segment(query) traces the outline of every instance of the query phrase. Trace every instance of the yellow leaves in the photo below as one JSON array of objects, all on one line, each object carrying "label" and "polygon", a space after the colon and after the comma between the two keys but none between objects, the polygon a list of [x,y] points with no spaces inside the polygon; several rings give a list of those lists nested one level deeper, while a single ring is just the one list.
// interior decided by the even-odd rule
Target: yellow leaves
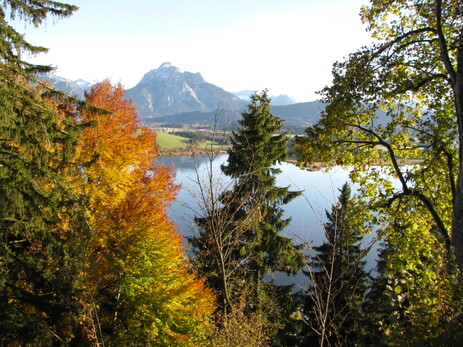
[{"label": "yellow leaves", "polygon": [[[214,296],[196,276],[190,273],[186,264],[181,235],[176,232],[166,213],[166,206],[174,198],[178,188],[173,182],[172,169],[156,162],[157,148],[155,144],[155,133],[139,125],[135,109],[131,101],[124,99],[124,91],[120,85],[113,87],[107,80],[93,88],[87,99],[96,106],[110,110],[112,114],[98,114],[84,111],[82,122],[96,121],[94,126],[86,128],[80,141],[82,161],[94,161],[84,172],[87,181],[85,191],[89,197],[92,212],[91,223],[97,235],[94,249],[95,261],[92,267],[89,280],[102,303],[99,316],[105,329],[112,332],[111,342],[124,344],[127,340],[136,341],[142,345],[153,342],[165,345],[190,345],[189,341],[200,335],[207,325],[208,317],[214,310]],[[123,323],[115,325],[114,314]],[[111,307],[114,311],[104,312],[104,307]],[[112,306],[114,302],[118,302],[117,308]]]},{"label": "yellow leaves", "polygon": [[[450,313],[460,311],[459,305],[452,302],[455,298],[451,282],[453,277],[446,267],[446,257],[444,247],[433,232],[433,222],[425,210],[419,206],[412,209],[403,201],[401,205],[395,207],[397,213],[395,226],[391,226],[385,240],[390,246],[390,250],[386,257],[388,272],[388,284],[386,288],[394,304],[400,307],[402,320],[406,318],[413,326],[417,333],[434,330],[438,327],[439,321]],[[388,326],[394,339],[407,338],[407,328],[397,322],[390,321]],[[402,220],[401,225],[396,220]]]},{"label": "yellow leaves", "polygon": [[109,81],[105,81],[93,87],[91,92],[87,95],[88,101],[95,106],[109,110],[111,114],[103,114],[86,110],[82,112],[82,123],[94,122],[94,126],[86,127],[80,141],[80,161],[85,162],[95,161],[84,171],[88,181],[86,188],[90,196],[104,209],[108,203],[116,203],[124,198],[124,194],[129,190],[131,185],[143,172],[147,170],[151,160],[156,157],[155,134],[147,129],[140,127],[137,120],[136,108],[130,100],[124,99],[124,91],[121,85],[113,87]]}]

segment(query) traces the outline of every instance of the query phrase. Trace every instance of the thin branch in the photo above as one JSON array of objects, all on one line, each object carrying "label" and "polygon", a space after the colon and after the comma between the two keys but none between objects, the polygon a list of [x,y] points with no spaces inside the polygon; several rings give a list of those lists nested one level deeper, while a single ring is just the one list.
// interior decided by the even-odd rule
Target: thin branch
[{"label": "thin branch", "polygon": [[[425,33],[432,33],[437,34],[437,30],[434,28],[430,27],[426,27],[424,28],[423,28],[412,30],[396,37],[395,39],[381,45],[380,46],[377,51],[376,50],[373,54],[373,58],[375,58],[379,56],[384,52],[395,45],[403,41],[408,38],[418,34]],[[406,44],[402,45],[402,46],[406,47]]]}]

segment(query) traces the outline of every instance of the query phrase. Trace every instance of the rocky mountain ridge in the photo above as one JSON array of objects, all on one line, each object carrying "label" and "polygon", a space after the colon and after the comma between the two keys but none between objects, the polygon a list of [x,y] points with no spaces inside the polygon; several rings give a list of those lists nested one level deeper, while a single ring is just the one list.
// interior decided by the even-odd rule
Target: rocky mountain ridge
[{"label": "rocky mountain ridge", "polygon": [[72,80],[52,74],[39,74],[38,79],[43,81],[43,80],[51,84],[55,88],[80,99],[84,99],[84,93],[90,90],[92,84],[88,82],[81,79],[76,80]]},{"label": "rocky mountain ridge", "polygon": [[127,90],[126,97],[132,97],[139,110],[139,116],[142,118],[152,118],[190,112],[209,112],[221,107],[232,110],[238,110],[244,108],[247,103],[234,95],[217,86],[209,83],[204,80],[200,73],[181,72],[179,68],[173,66],[169,63],[164,63],[158,68],[146,73],[139,83],[134,87]]},{"label": "rocky mountain ridge", "polygon": [[[196,124],[213,125],[218,115],[220,125],[232,125],[237,123],[248,103],[249,96],[254,91],[242,91],[239,97],[205,81],[200,73],[183,72],[178,68],[168,63],[163,63],[160,67],[146,73],[136,86],[127,90],[126,97],[132,98],[139,111],[140,121],[145,122],[188,124]],[[302,129],[317,122],[324,107],[319,101],[289,104],[292,100],[286,96],[272,98],[272,112],[284,119],[287,127]],[[56,88],[83,99],[84,91],[90,90],[90,83],[81,80],[73,81],[54,75],[46,75],[41,77],[47,80]]]}]

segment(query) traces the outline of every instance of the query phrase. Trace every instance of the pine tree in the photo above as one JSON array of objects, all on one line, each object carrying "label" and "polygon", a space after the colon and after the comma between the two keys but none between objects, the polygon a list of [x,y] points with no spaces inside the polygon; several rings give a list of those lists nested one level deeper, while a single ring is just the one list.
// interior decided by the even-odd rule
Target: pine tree
[{"label": "pine tree", "polygon": [[0,245],[0,344],[33,344],[50,345],[54,343],[66,344],[74,337],[81,314],[81,286],[85,260],[83,255],[86,251],[90,235],[86,224],[84,202],[70,187],[69,181],[77,176],[77,167],[72,163],[77,136],[79,131],[70,113],[63,111],[63,107],[51,97],[44,97],[44,90],[38,87],[32,73],[49,71],[50,67],[32,65],[21,59],[22,53],[43,53],[44,48],[31,45],[7,23],[7,15],[28,21],[37,26],[49,16],[68,17],[77,7],[50,1],[17,1],[5,0],[0,8],[0,217],[1,240]]},{"label": "pine tree", "polygon": [[20,19],[37,27],[43,23],[49,16],[64,18],[73,14],[79,7],[54,1],[46,0],[37,1],[33,0],[4,0],[2,6],[0,6],[0,58],[2,66],[2,74],[8,71],[31,79],[31,74],[41,72],[50,72],[53,68],[49,66],[37,65],[32,64],[22,59],[22,54],[25,52],[32,54],[44,53],[48,50],[43,47],[31,44],[7,22],[7,14],[9,14],[11,19]]},{"label": "pine tree", "polygon": [[352,345],[360,341],[362,335],[361,320],[362,322],[361,306],[367,289],[368,275],[364,270],[365,262],[363,258],[367,255],[368,248],[362,248],[361,242],[363,238],[359,233],[363,230],[358,230],[352,211],[351,190],[346,182],[340,190],[340,195],[337,203],[333,205],[330,212],[326,211],[327,220],[324,226],[325,235],[327,240],[320,246],[313,247],[313,254],[309,258],[309,270],[303,272],[310,277],[312,283],[307,300],[306,310],[308,315],[306,322],[311,328],[311,332],[316,334],[318,342],[321,346]]}]

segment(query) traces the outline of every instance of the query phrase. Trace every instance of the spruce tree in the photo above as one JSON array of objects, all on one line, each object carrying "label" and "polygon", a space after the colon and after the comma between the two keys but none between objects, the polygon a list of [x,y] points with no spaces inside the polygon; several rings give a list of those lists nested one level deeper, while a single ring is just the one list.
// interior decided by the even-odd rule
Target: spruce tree
[{"label": "spruce tree", "polygon": [[[230,182],[225,186],[215,180],[210,169],[205,185],[201,183],[198,176],[198,184],[202,195],[203,213],[194,219],[199,230],[199,234],[188,239],[195,254],[195,262],[200,274],[207,278],[207,285],[216,291],[219,306],[217,324],[223,328],[220,336],[228,340],[241,339],[250,334],[261,342],[274,335],[273,345],[279,346],[288,331],[290,314],[297,304],[291,295],[291,288],[286,286],[276,287],[273,282],[264,281],[265,276],[273,272],[295,273],[301,269],[303,256],[300,248],[294,245],[292,239],[281,235],[281,231],[289,224],[290,219],[284,219],[282,206],[299,196],[300,192],[290,191],[288,187],[276,187],[276,175],[281,171],[274,166],[286,159],[289,138],[288,133],[282,131],[283,125],[282,120],[270,113],[270,101],[266,91],[252,95],[248,108],[242,115],[238,130],[232,133],[230,150],[227,163],[221,167],[223,173],[230,178]],[[239,334],[232,327],[239,324]]]},{"label": "spruce tree", "polygon": [[78,177],[77,167],[72,162],[78,131],[71,114],[65,111],[54,98],[43,96],[43,90],[39,88],[33,73],[50,71],[50,67],[33,65],[22,60],[22,54],[44,52],[44,48],[31,45],[7,22],[7,16],[22,19],[37,26],[50,15],[64,18],[78,8],[52,1],[40,1],[24,0],[20,1],[4,0],[0,9],[0,218],[1,239],[0,244],[0,344],[29,345],[67,344],[76,334],[82,308],[80,297],[80,288],[84,266],[83,254],[86,250],[89,234],[86,223],[82,198],[74,193],[70,186],[71,179]]},{"label": "spruce tree", "polygon": [[232,258],[239,267],[236,271],[241,293],[246,293],[249,303],[245,309],[249,312],[256,312],[263,322],[265,327],[275,333],[285,330],[290,313],[285,311],[291,296],[289,288],[276,288],[273,283],[263,280],[268,275],[275,272],[283,272],[287,274],[294,274],[302,268],[302,253],[300,248],[294,244],[292,239],[281,234],[291,220],[283,218],[283,206],[301,194],[299,191],[290,191],[288,187],[276,187],[276,176],[281,170],[274,166],[287,158],[289,136],[287,132],[283,132],[283,123],[281,119],[270,112],[270,100],[266,91],[252,95],[248,109],[243,112],[237,131],[233,132],[231,139],[231,147],[228,151],[228,162],[221,167],[224,174],[234,179],[234,187],[229,191],[224,193],[224,198],[232,195],[233,199],[225,199],[229,211],[234,211],[231,225],[241,225],[239,237],[240,242]]},{"label": "spruce tree", "polygon": [[286,131],[282,133],[283,123],[281,119],[270,112],[270,101],[266,90],[259,94],[251,95],[251,102],[242,114],[238,130],[232,134],[231,147],[228,151],[228,162],[221,167],[224,174],[237,180],[233,191],[247,200],[241,207],[242,212],[238,218],[251,218],[252,225],[243,235],[241,253],[243,260],[247,258],[246,265],[250,277],[254,283],[260,282],[265,274],[276,271],[291,273],[298,271],[301,265],[299,248],[294,245],[292,239],[281,235],[281,231],[289,224],[290,218],[284,219],[282,206],[300,195],[300,191],[290,191],[288,187],[276,187],[276,175],[282,171],[274,166],[287,159],[289,135]]},{"label": "spruce tree", "polygon": [[340,195],[337,203],[333,205],[330,212],[325,211],[327,220],[324,224],[324,229],[326,240],[322,245],[313,247],[313,254],[309,256],[309,269],[303,272],[309,276],[312,283],[307,299],[306,310],[306,322],[311,328],[307,338],[308,343],[318,343],[322,346],[327,345],[354,345],[360,342],[362,337],[362,317],[361,308],[367,288],[369,275],[364,270],[365,263],[364,259],[369,249],[361,246],[362,237],[352,209],[351,192],[350,186],[346,182],[340,190]]}]

